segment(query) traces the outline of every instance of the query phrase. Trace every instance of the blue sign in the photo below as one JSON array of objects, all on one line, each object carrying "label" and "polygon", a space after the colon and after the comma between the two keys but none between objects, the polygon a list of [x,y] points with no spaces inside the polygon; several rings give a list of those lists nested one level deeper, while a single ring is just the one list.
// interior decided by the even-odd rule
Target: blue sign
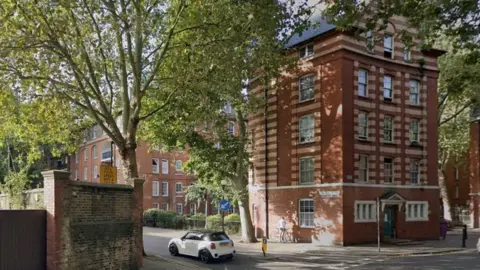
[{"label": "blue sign", "polygon": [[225,211],[229,210],[231,206],[229,202],[230,201],[224,200],[223,199],[220,203],[220,209],[221,211]]}]

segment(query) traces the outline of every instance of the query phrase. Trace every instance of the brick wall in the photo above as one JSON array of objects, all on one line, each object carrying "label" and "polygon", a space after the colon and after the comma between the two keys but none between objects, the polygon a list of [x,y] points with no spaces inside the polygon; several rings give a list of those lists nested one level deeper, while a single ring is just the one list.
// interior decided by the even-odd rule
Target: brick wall
[{"label": "brick wall", "polygon": [[47,212],[47,269],[139,269],[141,265],[142,247],[142,229],[141,222],[143,187],[144,180],[137,179],[128,181],[131,185],[111,185],[69,180],[69,173],[60,171],[49,171],[43,173],[45,181],[45,205]]}]

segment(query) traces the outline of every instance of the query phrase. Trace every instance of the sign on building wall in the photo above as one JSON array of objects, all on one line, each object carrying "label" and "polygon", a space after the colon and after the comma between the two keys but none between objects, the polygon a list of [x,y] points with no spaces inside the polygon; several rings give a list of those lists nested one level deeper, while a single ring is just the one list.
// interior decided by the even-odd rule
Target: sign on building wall
[{"label": "sign on building wall", "polygon": [[114,167],[107,165],[100,165],[100,183],[109,184],[116,184],[117,182],[117,171],[116,167]]},{"label": "sign on building wall", "polygon": [[322,197],[330,197],[328,198],[339,197],[340,195],[340,191],[319,191],[319,195]]}]

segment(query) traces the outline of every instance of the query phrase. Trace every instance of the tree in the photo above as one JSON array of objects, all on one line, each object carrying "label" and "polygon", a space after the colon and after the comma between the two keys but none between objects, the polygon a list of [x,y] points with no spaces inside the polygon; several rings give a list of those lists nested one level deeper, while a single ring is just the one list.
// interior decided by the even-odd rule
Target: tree
[{"label": "tree", "polygon": [[[296,5],[294,1],[256,0],[198,0],[94,1],[90,0],[53,2],[49,1],[26,1],[8,0],[0,2],[0,78],[3,87],[15,90],[15,95],[21,103],[35,104],[48,120],[47,129],[58,131],[46,136],[37,130],[37,140],[68,144],[73,134],[79,137],[81,128],[93,123],[97,123],[118,147],[125,179],[138,177],[135,151],[139,137],[157,145],[163,144],[172,145],[178,135],[200,124],[196,115],[202,115],[202,121],[215,118],[210,112],[226,99],[239,96],[243,80],[250,77],[260,68],[266,75],[277,72],[281,62],[278,56],[287,37],[298,30],[299,23],[308,12],[304,5]],[[19,118],[16,122],[25,123],[28,119]]]},{"label": "tree", "polygon": [[457,51],[457,50],[466,52],[471,56],[467,60],[471,63],[477,62],[480,57],[480,45],[478,38],[480,34],[480,6],[477,0],[452,0],[444,1],[414,0],[392,1],[377,0],[371,1],[328,1],[320,0],[317,2],[326,2],[326,6],[324,15],[329,18],[331,22],[336,24],[341,28],[349,28],[360,20],[365,20],[367,27],[373,30],[380,30],[384,28],[393,15],[398,15],[407,18],[411,26],[419,30],[418,38],[425,40],[425,46],[431,46],[443,36],[445,36],[452,40],[452,50]]},{"label": "tree", "polygon": [[208,229],[208,224],[207,220],[208,214],[207,210],[208,205],[208,201],[209,197],[212,203],[218,205],[221,199],[225,194],[222,189],[217,186],[210,185],[212,184],[207,181],[203,181],[201,178],[197,182],[187,187],[186,191],[186,201],[195,202],[199,205],[203,202],[205,203],[205,212],[204,210],[205,218],[205,229]]},{"label": "tree", "polygon": [[[470,63],[469,58],[469,54],[464,52],[459,52],[455,53],[449,53],[441,57],[439,63],[440,72],[439,85],[438,119],[437,122],[438,127],[439,167],[439,184],[443,202],[444,218],[448,220],[452,219],[452,208],[449,199],[449,193],[447,184],[445,180],[445,170],[448,164],[452,164],[457,166],[464,162],[469,148],[469,113],[472,108],[476,106],[480,90],[477,81],[480,76],[480,64],[476,63]],[[448,47],[450,43],[443,42],[442,46]]]}]

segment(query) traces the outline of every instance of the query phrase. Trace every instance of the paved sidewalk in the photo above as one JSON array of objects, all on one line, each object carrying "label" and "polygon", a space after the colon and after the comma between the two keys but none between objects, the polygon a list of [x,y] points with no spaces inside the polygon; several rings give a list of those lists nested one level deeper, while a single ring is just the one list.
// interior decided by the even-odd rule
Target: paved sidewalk
[{"label": "paved sidewalk", "polygon": [[[469,229],[468,238],[465,249],[461,247],[461,229],[456,229],[448,232],[446,240],[438,240],[424,241],[417,245],[399,246],[390,245],[382,243],[380,253],[378,252],[376,244],[349,246],[324,246],[308,243],[281,243],[270,241],[268,245],[267,257],[263,257],[261,250],[261,243],[240,243],[240,236],[230,236],[235,243],[237,251],[248,256],[254,257],[258,259],[273,260],[295,260],[301,257],[311,257],[327,255],[329,254],[334,255],[377,257],[423,256],[428,255],[459,252],[466,252],[471,251],[476,248],[477,241],[480,236],[480,230],[476,229]],[[144,227],[144,234],[166,237],[178,237],[183,235],[186,231],[181,231],[157,228],[152,228]]]},{"label": "paved sidewalk", "polygon": [[150,255],[151,256],[145,257],[143,259],[143,265],[142,270],[187,270],[191,269],[196,270],[203,270],[203,269],[207,270],[210,268],[206,268],[198,266],[197,265],[180,261],[168,259],[163,257],[154,256]]}]

